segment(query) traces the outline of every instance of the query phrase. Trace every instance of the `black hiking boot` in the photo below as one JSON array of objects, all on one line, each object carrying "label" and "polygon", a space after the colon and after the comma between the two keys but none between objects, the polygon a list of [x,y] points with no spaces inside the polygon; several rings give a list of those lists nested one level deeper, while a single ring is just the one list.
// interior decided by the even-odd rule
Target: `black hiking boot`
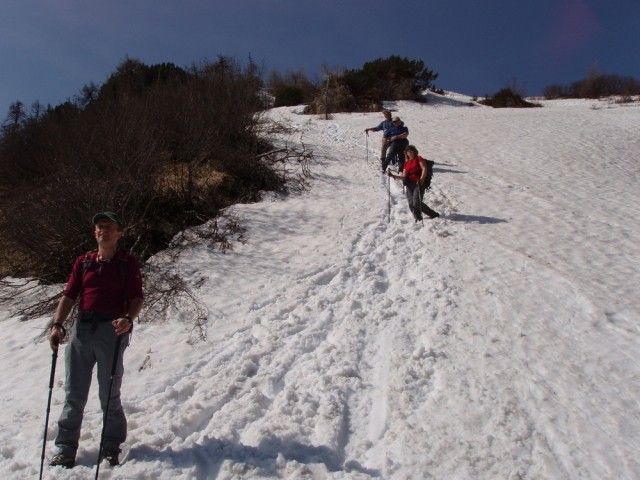
[{"label": "black hiking boot", "polygon": [[75,463],[75,457],[67,456],[61,453],[53,456],[49,466],[60,466],[66,469],[70,469],[74,467]]},{"label": "black hiking boot", "polygon": [[120,450],[118,449],[103,449],[102,455],[101,456],[101,460],[106,460],[109,462],[110,466],[116,466],[120,464],[119,460],[119,456]]}]

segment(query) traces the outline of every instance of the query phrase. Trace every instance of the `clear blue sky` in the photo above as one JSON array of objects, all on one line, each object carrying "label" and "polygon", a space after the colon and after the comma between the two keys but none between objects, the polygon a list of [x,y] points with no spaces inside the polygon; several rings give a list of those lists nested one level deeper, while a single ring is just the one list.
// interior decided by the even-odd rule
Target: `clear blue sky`
[{"label": "clear blue sky", "polygon": [[55,106],[78,93],[84,84],[102,84],[126,56],[148,64],[171,62],[182,67],[227,54],[242,62],[250,57],[268,71],[275,68],[283,73],[303,69],[312,79],[320,73],[321,66],[359,68],[367,61],[397,55],[426,62],[427,67],[438,73],[437,87],[477,96],[493,93],[514,81],[530,95],[537,95],[549,84],[566,84],[583,78],[594,64],[601,72],[640,78],[640,0],[538,0],[531,2],[512,0],[225,0],[0,0],[0,118],[4,119],[10,103],[20,99],[28,108],[35,100]]}]

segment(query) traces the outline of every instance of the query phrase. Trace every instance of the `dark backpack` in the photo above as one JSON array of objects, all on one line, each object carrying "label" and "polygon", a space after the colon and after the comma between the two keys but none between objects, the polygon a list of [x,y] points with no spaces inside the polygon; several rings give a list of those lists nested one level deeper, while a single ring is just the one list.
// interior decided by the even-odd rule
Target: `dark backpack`
[{"label": "dark backpack", "polygon": [[426,176],[424,185],[425,191],[430,189],[433,176],[433,170],[435,162],[432,160],[425,159],[425,160],[427,167],[427,174]]}]

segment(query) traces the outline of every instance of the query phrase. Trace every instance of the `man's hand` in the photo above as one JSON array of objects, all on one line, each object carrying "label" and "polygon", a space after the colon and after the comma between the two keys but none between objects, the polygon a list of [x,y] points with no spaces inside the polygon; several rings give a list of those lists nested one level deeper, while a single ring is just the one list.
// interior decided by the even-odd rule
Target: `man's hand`
[{"label": "man's hand", "polygon": [[116,335],[120,336],[121,335],[131,331],[133,327],[133,322],[129,316],[125,316],[112,321],[112,325],[114,326]]},{"label": "man's hand", "polygon": [[63,341],[66,335],[66,331],[63,325],[59,323],[54,323],[51,327],[49,339],[49,342],[52,350],[57,350],[59,346]]}]

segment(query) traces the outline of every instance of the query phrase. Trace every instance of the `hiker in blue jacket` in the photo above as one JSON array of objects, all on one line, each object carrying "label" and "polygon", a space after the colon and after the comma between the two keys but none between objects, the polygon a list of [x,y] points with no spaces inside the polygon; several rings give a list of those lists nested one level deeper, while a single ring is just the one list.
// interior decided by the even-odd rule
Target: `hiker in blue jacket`
[{"label": "hiker in blue jacket", "polygon": [[409,143],[408,138],[409,131],[400,118],[396,116],[392,119],[393,127],[385,133],[384,138],[389,145],[386,157],[382,162],[382,172],[385,172],[387,168],[397,157],[398,167],[398,172],[402,172],[403,170],[405,159],[405,150]]},{"label": "hiker in blue jacket", "polygon": [[383,133],[380,158],[381,163],[383,163],[386,156],[387,151],[389,144],[384,136],[393,126],[391,118],[392,118],[390,110],[384,109],[383,114],[385,119],[379,125],[375,127],[365,129],[365,133],[372,131],[376,132],[381,130]]}]

